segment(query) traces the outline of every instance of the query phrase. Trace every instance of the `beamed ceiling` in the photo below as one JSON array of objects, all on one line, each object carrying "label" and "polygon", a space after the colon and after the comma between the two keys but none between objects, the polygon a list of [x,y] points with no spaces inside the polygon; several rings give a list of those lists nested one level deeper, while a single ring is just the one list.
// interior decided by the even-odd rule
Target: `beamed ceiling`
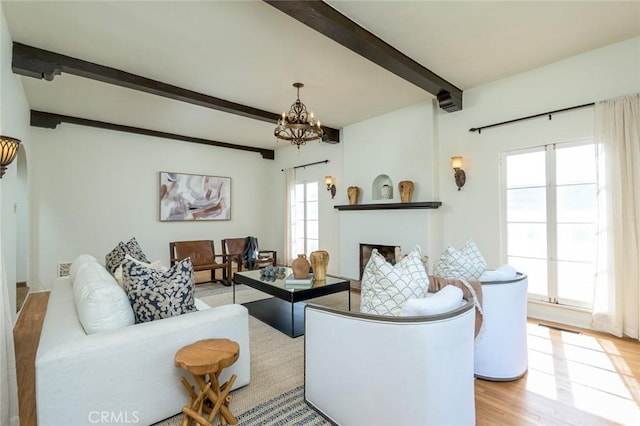
[{"label": "beamed ceiling", "polygon": [[300,98],[327,127],[326,142],[339,142],[339,128],[416,103],[436,99],[442,109],[454,114],[463,107],[463,91],[581,53],[640,35],[640,1],[532,2],[342,1],[310,2],[278,1],[174,1],[170,2],[136,1],[46,1],[5,1],[1,1],[14,43],[13,68],[21,77],[36,126],[53,127],[62,123],[87,125],[258,152],[265,158],[273,158],[273,150],[289,145],[274,140],[273,133],[276,117],[296,99],[292,82],[304,82]]}]

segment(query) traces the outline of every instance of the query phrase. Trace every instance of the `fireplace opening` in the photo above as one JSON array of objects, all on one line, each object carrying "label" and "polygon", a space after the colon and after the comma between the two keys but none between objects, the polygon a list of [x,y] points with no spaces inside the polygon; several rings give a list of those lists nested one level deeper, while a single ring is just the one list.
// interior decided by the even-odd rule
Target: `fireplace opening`
[{"label": "fireplace opening", "polygon": [[373,249],[377,249],[380,254],[391,264],[394,265],[401,257],[401,250],[400,246],[359,243],[360,280],[362,280],[364,270],[371,256]]}]

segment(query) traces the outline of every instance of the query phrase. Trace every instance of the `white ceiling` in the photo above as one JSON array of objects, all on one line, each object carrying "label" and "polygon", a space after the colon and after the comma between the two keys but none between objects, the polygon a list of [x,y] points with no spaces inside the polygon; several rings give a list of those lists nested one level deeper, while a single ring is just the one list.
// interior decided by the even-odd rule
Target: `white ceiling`
[{"label": "white ceiling", "polygon": [[[292,82],[303,81],[301,100],[327,125],[337,128],[432,98],[430,94],[361,57],[261,1],[203,1],[199,2],[109,1],[1,1],[14,41],[101,64],[223,99],[280,114],[296,99]],[[331,6],[427,68],[464,90],[640,35],[640,1],[497,2],[475,1],[327,1]],[[287,146],[273,137],[274,125],[64,74],[51,82],[22,77],[27,98],[32,109],[270,149]]]}]

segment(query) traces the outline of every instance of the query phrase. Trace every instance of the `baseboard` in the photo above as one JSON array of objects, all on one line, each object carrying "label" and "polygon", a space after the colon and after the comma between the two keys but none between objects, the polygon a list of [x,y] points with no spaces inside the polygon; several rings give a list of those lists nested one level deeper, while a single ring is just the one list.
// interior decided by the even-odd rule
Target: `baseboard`
[{"label": "baseboard", "polygon": [[542,320],[560,324],[564,324],[589,330],[593,330],[591,326],[591,312],[585,309],[564,306],[535,301],[528,301],[527,314],[529,318]]}]

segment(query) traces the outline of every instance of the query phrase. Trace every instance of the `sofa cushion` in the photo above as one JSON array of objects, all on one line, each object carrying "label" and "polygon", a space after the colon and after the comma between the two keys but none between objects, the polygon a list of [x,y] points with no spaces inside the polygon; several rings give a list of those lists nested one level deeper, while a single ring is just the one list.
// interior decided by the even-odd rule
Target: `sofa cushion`
[{"label": "sofa cushion", "polygon": [[443,252],[434,267],[433,275],[439,276],[451,279],[478,279],[486,270],[487,264],[476,245],[472,240],[468,240],[462,250],[457,250],[450,246]]},{"label": "sofa cushion", "polygon": [[185,258],[175,264],[172,268],[165,272],[161,272],[154,269],[145,267],[133,261],[125,259],[122,266],[123,272],[123,286],[134,312],[136,323],[146,322],[170,317],[196,311],[194,300],[195,283],[192,263],[190,258]]},{"label": "sofa cushion", "polygon": [[77,272],[75,279],[72,283],[74,299],[79,319],[86,333],[88,334],[115,329],[135,324],[134,316],[126,294],[106,269],[96,262],[86,262]]},{"label": "sofa cushion", "polygon": [[451,285],[445,287],[437,292],[427,294],[427,297],[419,299],[411,299],[406,301],[401,308],[400,316],[417,316],[434,315],[449,312],[461,306],[462,303],[463,293],[460,288]]},{"label": "sofa cushion", "polygon": [[[160,260],[155,261],[150,263],[146,263],[135,259],[128,254],[125,257],[125,259],[130,260],[142,266],[149,268],[154,269],[161,272],[165,272],[169,269],[163,265]],[[114,279],[115,277],[117,283],[122,287],[123,286],[123,282],[122,263],[116,270],[114,274]]]},{"label": "sofa cushion", "polygon": [[119,242],[118,245],[105,256],[105,264],[107,269],[111,274],[115,274],[116,269],[121,265],[124,260],[126,255],[128,254],[135,259],[142,262],[150,263],[134,236],[127,243]]},{"label": "sofa cushion", "polygon": [[380,315],[393,316],[399,315],[402,305],[408,300],[414,298],[424,298],[429,286],[428,276],[424,267],[419,247],[403,258],[394,266],[389,263],[374,249],[364,271],[361,286],[361,312]]},{"label": "sofa cushion", "polygon": [[83,254],[74,259],[69,269],[69,274],[72,284],[75,280],[78,272],[82,267],[88,263],[93,262],[97,263],[98,262],[96,258],[88,254]]}]

